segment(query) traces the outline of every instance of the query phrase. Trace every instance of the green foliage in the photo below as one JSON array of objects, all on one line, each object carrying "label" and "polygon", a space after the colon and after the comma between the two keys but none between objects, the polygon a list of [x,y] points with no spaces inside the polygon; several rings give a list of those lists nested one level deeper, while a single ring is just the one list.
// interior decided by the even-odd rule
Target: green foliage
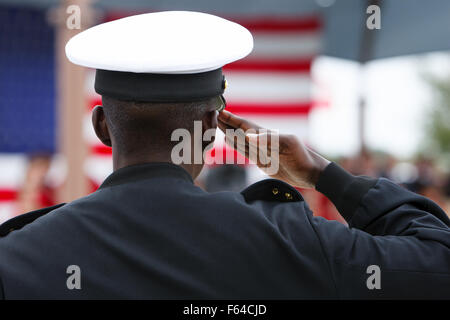
[{"label": "green foliage", "polygon": [[426,143],[423,149],[423,153],[433,153],[439,157],[440,162],[448,168],[450,167],[450,75],[446,78],[439,78],[427,76],[427,80],[433,92],[433,97],[429,116],[429,120],[426,125]]}]

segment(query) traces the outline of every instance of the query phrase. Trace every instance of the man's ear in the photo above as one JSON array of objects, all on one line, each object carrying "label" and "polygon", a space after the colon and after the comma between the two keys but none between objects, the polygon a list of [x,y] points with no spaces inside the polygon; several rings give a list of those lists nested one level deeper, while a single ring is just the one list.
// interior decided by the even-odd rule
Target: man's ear
[{"label": "man's ear", "polygon": [[103,144],[110,147],[112,146],[111,139],[107,125],[106,119],[103,107],[98,105],[93,109],[92,114],[92,122],[95,132],[97,136]]}]

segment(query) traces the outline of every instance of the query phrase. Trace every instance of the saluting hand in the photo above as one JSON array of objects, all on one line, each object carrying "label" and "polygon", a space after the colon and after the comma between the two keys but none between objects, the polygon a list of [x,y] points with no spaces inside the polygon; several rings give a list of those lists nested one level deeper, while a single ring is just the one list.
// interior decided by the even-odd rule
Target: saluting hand
[{"label": "saluting hand", "polygon": [[[235,132],[235,138],[225,140],[229,145],[258,165],[258,167],[274,178],[282,180],[294,186],[304,188],[314,188],[320,174],[330,162],[304,145],[295,135],[284,135],[276,133],[260,127],[249,121],[224,110],[219,113],[218,122],[219,128],[227,135],[226,129],[242,129]],[[274,166],[270,161],[278,161],[277,169],[276,173],[268,169]],[[278,143],[273,142],[278,140],[275,138],[279,137]],[[236,138],[240,136],[242,139]]]}]

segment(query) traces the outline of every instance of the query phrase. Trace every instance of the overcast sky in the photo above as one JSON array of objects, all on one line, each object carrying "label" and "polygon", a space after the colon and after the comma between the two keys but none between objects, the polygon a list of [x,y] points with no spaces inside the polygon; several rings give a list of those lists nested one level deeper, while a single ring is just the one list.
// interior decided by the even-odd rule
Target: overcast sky
[{"label": "overcast sky", "polygon": [[321,57],[316,60],[313,67],[313,79],[316,84],[317,95],[330,101],[330,106],[315,109],[310,116],[309,123],[309,135],[308,140],[312,146],[322,153],[331,156],[353,155],[357,150],[358,144],[357,108],[358,102],[358,93],[361,89],[367,95],[367,126],[366,135],[369,148],[386,151],[400,158],[407,158],[413,155],[419,147],[423,137],[425,120],[431,104],[432,98],[431,91],[422,76],[423,71],[442,76],[450,73],[450,53],[431,53],[424,55],[385,59],[369,63],[362,71],[357,63],[345,60],[325,57]]}]

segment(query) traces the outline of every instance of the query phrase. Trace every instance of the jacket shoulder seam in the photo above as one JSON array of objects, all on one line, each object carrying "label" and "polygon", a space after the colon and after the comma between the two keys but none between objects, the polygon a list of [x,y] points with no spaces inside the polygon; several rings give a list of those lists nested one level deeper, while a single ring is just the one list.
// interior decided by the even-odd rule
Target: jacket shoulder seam
[{"label": "jacket shoulder seam", "polygon": [[31,223],[50,212],[59,208],[65,205],[65,203],[60,204],[49,207],[43,208],[26,213],[17,216],[10,219],[6,221],[0,225],[0,238],[6,236],[13,231],[18,230]]}]

